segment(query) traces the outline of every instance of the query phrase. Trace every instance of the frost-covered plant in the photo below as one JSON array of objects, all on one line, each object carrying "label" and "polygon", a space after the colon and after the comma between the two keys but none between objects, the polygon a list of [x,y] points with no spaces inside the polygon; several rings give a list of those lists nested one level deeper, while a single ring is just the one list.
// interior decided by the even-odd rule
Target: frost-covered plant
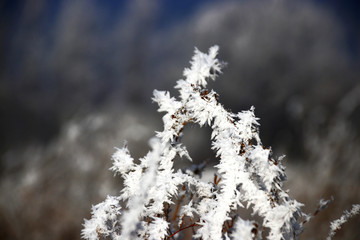
[{"label": "frost-covered plant", "polygon": [[[104,202],[92,207],[92,218],[85,221],[81,236],[86,239],[183,239],[185,229],[192,229],[192,238],[205,240],[232,239],[262,239],[264,234],[269,239],[296,239],[301,232],[304,224],[310,220],[311,216],[301,211],[302,204],[292,199],[283,188],[283,182],[286,178],[285,169],[281,162],[283,157],[273,159],[271,149],[263,147],[259,134],[259,123],[254,114],[254,108],[236,114],[228,111],[219,103],[217,92],[206,89],[208,79],[215,80],[224,64],[217,59],[218,46],[213,46],[207,55],[196,49],[189,68],[184,71],[184,79],[178,80],[176,87],[179,91],[179,99],[170,96],[169,92],[155,90],[153,100],[158,103],[160,112],[165,112],[163,119],[165,129],[149,141],[152,148],[146,156],[135,163],[126,146],[116,151],[112,158],[113,164],[112,170],[124,179],[124,186],[119,197],[108,197]],[[184,126],[189,123],[196,123],[201,126],[208,125],[212,130],[212,148],[219,160],[213,182],[202,182],[199,174],[204,167],[194,165],[191,169],[174,171],[174,160],[176,156],[192,161],[186,148],[181,142]],[[251,209],[253,215],[259,217],[263,222],[244,219],[238,211],[244,208]],[[330,201],[320,201],[319,210],[325,207]]]},{"label": "frost-covered plant", "polygon": [[349,213],[349,211],[344,211],[343,215],[338,219],[331,222],[329,236],[328,234],[327,240],[331,240],[331,238],[335,235],[337,231],[341,229],[342,225],[348,221],[351,218],[359,214],[360,212],[360,204],[354,204],[351,209]]}]

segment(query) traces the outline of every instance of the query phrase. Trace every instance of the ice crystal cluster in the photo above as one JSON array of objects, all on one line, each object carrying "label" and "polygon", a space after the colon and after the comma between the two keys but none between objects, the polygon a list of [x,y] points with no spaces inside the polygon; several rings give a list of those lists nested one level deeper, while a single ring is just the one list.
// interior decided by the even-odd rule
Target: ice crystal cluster
[{"label": "ice crystal cluster", "polygon": [[[86,239],[148,239],[152,240],[171,239],[182,239],[189,235],[195,239],[211,240],[230,239],[296,239],[301,232],[303,225],[312,217],[301,211],[302,204],[292,199],[284,189],[282,183],[286,178],[285,169],[281,163],[282,157],[276,159],[272,157],[271,149],[263,146],[260,139],[258,118],[255,117],[253,107],[249,110],[236,113],[229,112],[218,100],[218,95],[215,91],[206,89],[208,80],[215,80],[222,70],[224,64],[217,59],[218,47],[213,45],[207,54],[195,49],[195,53],[191,61],[191,67],[184,70],[184,79],[178,80],[175,88],[179,90],[179,98],[170,97],[169,92],[155,90],[153,99],[159,106],[158,111],[166,113],[163,117],[164,129],[149,141],[152,149],[136,164],[126,146],[116,151],[112,158],[113,164],[111,170],[123,178],[124,186],[119,197],[108,196],[106,201],[92,207],[92,218],[85,221],[81,236]],[[212,128],[212,147],[218,159],[214,181],[208,182],[202,181],[198,174],[205,166],[195,166],[186,170],[174,170],[174,159],[192,161],[186,148],[181,142],[184,126],[189,123]],[[240,215],[243,208],[249,209],[258,221],[245,219]],[[320,208],[329,202],[323,201]]]},{"label": "ice crystal cluster", "polygon": [[344,211],[344,214],[338,219],[331,222],[329,235],[327,238],[327,240],[331,240],[331,238],[335,235],[337,231],[341,229],[341,226],[349,220],[349,218],[351,218],[359,214],[360,212],[360,204],[354,204],[351,209],[349,213],[349,211]]}]

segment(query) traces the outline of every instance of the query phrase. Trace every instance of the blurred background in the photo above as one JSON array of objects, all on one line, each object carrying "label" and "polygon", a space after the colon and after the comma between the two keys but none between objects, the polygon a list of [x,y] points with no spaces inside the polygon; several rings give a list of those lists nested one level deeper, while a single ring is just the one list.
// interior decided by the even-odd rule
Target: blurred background
[{"label": "blurred background", "polygon": [[[249,109],[253,104],[260,119],[262,144],[272,147],[275,156],[286,155],[288,180],[286,184],[292,197],[306,204],[305,211],[312,212],[316,207],[319,199],[334,196],[335,200],[308,225],[301,239],[325,239],[329,229],[329,221],[339,217],[343,211],[360,200],[360,2],[355,0],[327,0],[299,1],[290,0],[214,1],[206,0],[192,1],[148,0],[120,1],[78,0],[26,1],[2,0],[0,7],[0,239],[79,239],[84,217],[89,219],[91,205],[100,202],[108,195],[118,195],[122,182],[109,171],[111,154],[127,140],[132,155],[138,159],[148,151],[147,140],[162,128],[161,114],[156,112],[157,107],[151,100],[153,89],[168,90],[176,96],[173,86],[182,76],[183,67],[188,67],[195,46],[204,51],[216,43],[220,46],[220,58],[228,63],[223,75],[209,86],[219,93],[221,102],[234,112]],[[210,150],[209,129],[190,126],[185,130],[184,140],[195,162],[207,161],[210,167],[217,161]],[[360,218],[356,217],[339,232],[335,239],[360,239]],[[186,163],[178,163],[176,167],[183,167]]]}]

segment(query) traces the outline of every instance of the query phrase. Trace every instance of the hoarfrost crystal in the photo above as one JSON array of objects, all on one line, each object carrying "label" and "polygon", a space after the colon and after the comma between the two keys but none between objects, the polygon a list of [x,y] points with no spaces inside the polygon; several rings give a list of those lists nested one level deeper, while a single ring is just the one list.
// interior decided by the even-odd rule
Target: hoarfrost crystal
[{"label": "hoarfrost crystal", "polygon": [[[188,229],[192,229],[194,238],[206,240],[235,239],[261,239],[264,227],[268,229],[267,239],[296,239],[301,232],[304,220],[308,221],[311,217],[301,211],[302,204],[290,198],[287,192],[282,189],[282,183],[286,178],[285,169],[281,164],[282,157],[274,160],[270,148],[263,147],[259,134],[259,124],[254,112],[254,107],[236,114],[229,112],[220,104],[218,95],[215,91],[206,89],[209,79],[214,80],[220,74],[224,64],[217,59],[218,47],[213,45],[207,54],[196,49],[191,62],[191,67],[184,70],[184,79],[178,80],[175,88],[179,90],[179,98],[171,97],[169,92],[155,90],[153,99],[159,106],[158,111],[166,113],[163,117],[164,129],[158,132],[150,142],[152,150],[136,164],[130,154],[126,146],[116,151],[112,158],[113,164],[112,170],[123,178],[124,186],[119,197],[109,197],[103,202],[93,207],[91,220],[85,220],[82,237],[86,239],[100,239],[104,238],[117,239],[176,239]],[[197,176],[203,167],[195,166],[186,170],[175,170],[173,162],[176,156],[192,161],[189,153],[181,142],[184,127],[189,123],[195,123],[201,126],[208,125],[212,130],[212,147],[218,160],[214,182],[204,182]],[[245,206],[262,219],[262,224],[251,220],[243,220],[238,211]],[[333,226],[339,226],[343,223],[334,222]],[[120,205],[125,206],[122,210]]]}]

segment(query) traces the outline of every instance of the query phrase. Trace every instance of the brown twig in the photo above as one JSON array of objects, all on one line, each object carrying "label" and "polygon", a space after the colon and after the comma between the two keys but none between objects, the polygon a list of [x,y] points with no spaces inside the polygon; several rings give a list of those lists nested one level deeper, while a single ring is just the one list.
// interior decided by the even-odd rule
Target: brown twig
[{"label": "brown twig", "polygon": [[199,224],[195,223],[192,224],[183,228],[181,228],[175,232],[170,236],[168,237],[171,238],[172,237],[181,231],[191,227],[197,226],[201,226]]},{"label": "brown twig", "polygon": [[177,215],[179,211],[181,204],[181,203],[184,198],[184,196],[182,196],[176,207],[173,219],[173,221],[176,221]]}]

